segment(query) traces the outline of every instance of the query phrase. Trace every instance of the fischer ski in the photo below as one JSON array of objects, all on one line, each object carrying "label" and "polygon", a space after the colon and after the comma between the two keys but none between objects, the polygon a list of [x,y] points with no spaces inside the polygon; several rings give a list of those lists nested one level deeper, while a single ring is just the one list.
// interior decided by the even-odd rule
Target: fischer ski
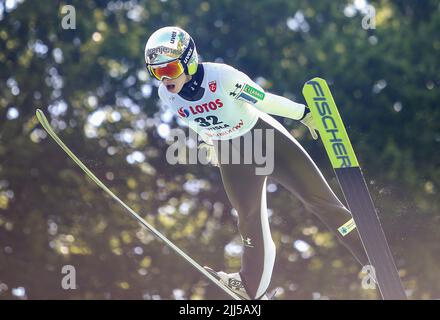
[{"label": "fischer ski", "polygon": [[202,274],[216,285],[232,298],[236,300],[244,300],[232,291],[215,277],[184,252],[141,217],[120,199],[97,178],[76,156],[63,142],[54,131],[43,112],[37,108],[36,115],[42,126],[53,139],[78,166],[102,189],[112,198],[118,202],[123,207],[144,227],[154,234],[159,239],[163,241],[169,247],[188,262]]},{"label": "fischer ski", "polygon": [[402,300],[407,298],[384,233],[360,167],[334,100],[326,81],[320,78],[313,78],[304,85],[303,94],[311,111],[327,153],[338,180],[360,236],[363,245],[374,273],[376,281],[383,299]]}]

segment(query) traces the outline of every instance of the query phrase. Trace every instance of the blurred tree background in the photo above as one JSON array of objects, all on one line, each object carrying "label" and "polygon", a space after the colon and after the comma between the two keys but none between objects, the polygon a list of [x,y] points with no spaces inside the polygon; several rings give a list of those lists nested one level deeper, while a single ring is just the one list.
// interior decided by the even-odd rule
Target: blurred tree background
[{"label": "blurred tree background", "polygon": [[[193,36],[203,61],[224,62],[242,70],[272,92],[304,103],[301,93],[303,83],[317,75],[328,80],[357,153],[410,299],[440,299],[440,220],[439,211],[440,77],[440,5],[438,1],[380,0],[340,0],[336,1],[312,0],[207,1],[87,0],[57,1],[0,0],[0,299],[219,299],[227,297],[184,261],[143,229],[116,203],[98,189],[47,135],[35,118],[35,108],[42,108],[65,143],[125,202],[202,265],[235,272],[239,266],[240,248],[235,216],[223,189],[217,168],[199,165],[169,165],[165,159],[168,131],[180,125],[171,114],[160,106],[157,94],[158,83],[149,78],[144,66],[143,48],[149,35],[158,28],[168,25],[180,25]],[[277,258],[270,290],[277,289],[276,299],[377,299],[377,292],[361,288],[359,266],[324,226],[283,189],[272,181],[267,185],[272,233],[278,249]],[[280,119],[311,154],[336,192],[341,194],[321,142],[312,141],[305,127],[296,121]],[[63,265],[76,267],[77,290],[63,290],[61,286]],[[73,5],[76,15],[76,29],[62,29],[64,5]],[[368,4],[375,8],[375,28],[365,28],[369,21]]]}]

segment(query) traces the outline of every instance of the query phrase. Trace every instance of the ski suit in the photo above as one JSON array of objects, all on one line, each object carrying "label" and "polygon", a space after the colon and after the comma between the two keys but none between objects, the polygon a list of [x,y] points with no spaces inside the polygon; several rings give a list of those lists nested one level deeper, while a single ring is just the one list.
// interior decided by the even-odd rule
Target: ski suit
[{"label": "ski suit", "polygon": [[[199,64],[198,72],[179,94],[170,94],[162,83],[159,87],[159,97],[176,115],[201,136],[204,141],[215,146],[224,188],[231,203],[238,213],[238,227],[243,243],[243,250],[240,274],[250,298],[260,298],[266,291],[270,283],[276,252],[276,248],[271,236],[266,200],[266,179],[271,178],[283,186],[294,196],[301,201],[305,208],[314,214],[333,232],[351,218],[351,214],[332,191],[319,169],[301,145],[271,114],[297,120],[303,119],[307,109],[304,105],[265,91],[244,73],[226,64],[212,63]],[[250,141],[260,143],[266,151],[273,153],[273,164],[270,172],[262,174],[256,170],[262,163],[256,163],[254,157],[249,157],[247,146]],[[352,232],[344,237],[337,233],[337,237],[352,253],[362,265],[367,264],[367,259],[357,232]],[[233,150],[238,154],[234,163]],[[229,146],[229,151],[225,153],[225,146]]]}]

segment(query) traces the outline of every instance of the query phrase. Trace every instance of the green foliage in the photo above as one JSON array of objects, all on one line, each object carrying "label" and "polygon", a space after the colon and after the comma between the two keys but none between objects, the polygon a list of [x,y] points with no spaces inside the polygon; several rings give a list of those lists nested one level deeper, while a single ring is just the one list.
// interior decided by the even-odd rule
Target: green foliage
[{"label": "green foliage", "polygon": [[[11,289],[23,286],[28,299],[91,299],[175,299],[182,289],[185,299],[224,298],[217,288],[206,285],[206,281],[186,263],[139,226],[115,203],[103,194],[44,133],[34,117],[36,107],[44,110],[67,145],[119,196],[197,261],[215,268],[236,271],[240,257],[225,250],[226,245],[237,240],[236,222],[216,168],[197,166],[170,166],[165,160],[166,141],[157,133],[159,124],[178,125],[161,117],[156,84],[147,76],[143,59],[143,48],[149,34],[159,27],[176,24],[186,29],[193,36],[203,61],[225,61],[255,78],[262,77],[266,90],[303,102],[301,90],[305,81],[316,76],[328,79],[362,167],[408,291],[413,299],[439,298],[440,294],[438,225],[440,168],[439,98],[440,8],[438,1],[372,0],[376,13],[376,29],[363,30],[364,13],[349,0],[327,1],[210,1],[82,0],[59,2],[27,0],[0,2],[0,216],[0,298],[16,298]],[[278,299],[307,299],[327,297],[331,299],[377,299],[377,293],[360,289],[357,264],[322,224],[282,189],[269,194],[272,233],[278,249],[271,288],[280,287]],[[312,142],[305,129],[295,122],[285,120],[285,124],[312,155],[336,192],[340,194],[320,142]],[[61,268],[69,263],[77,269],[78,290],[63,290]],[[76,8],[76,30],[66,30],[61,27],[62,7],[68,4]],[[301,239],[311,245],[307,252],[300,253],[292,244]],[[195,181],[199,187],[194,193],[186,186]]]}]

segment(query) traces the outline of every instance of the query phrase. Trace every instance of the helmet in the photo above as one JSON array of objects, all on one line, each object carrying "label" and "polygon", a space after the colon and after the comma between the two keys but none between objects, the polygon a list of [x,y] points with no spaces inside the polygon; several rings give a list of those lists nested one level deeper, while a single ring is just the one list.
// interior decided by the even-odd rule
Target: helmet
[{"label": "helmet", "polygon": [[189,34],[181,28],[174,26],[170,26],[159,29],[152,34],[148,40],[145,47],[145,59],[148,71],[154,76],[158,78],[157,74],[152,73],[153,69],[164,66],[176,60],[181,66],[186,74],[191,75],[196,73],[198,65],[198,57],[196,48],[193,40]]}]

